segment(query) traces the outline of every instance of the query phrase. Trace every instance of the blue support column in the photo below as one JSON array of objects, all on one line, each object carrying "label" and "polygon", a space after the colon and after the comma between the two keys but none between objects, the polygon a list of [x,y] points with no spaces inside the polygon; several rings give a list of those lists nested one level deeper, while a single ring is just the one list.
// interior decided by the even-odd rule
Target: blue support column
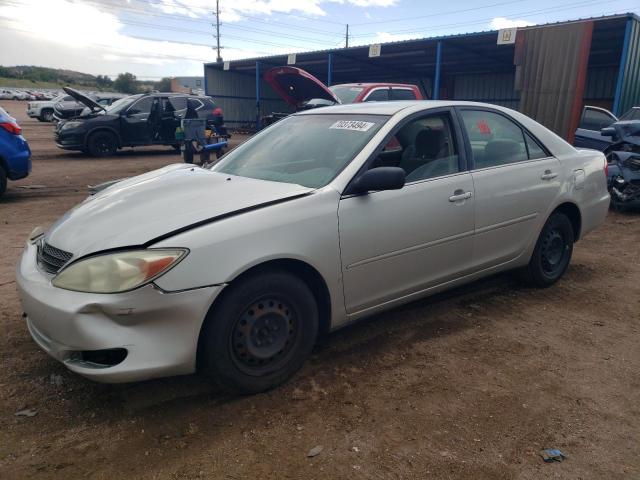
[{"label": "blue support column", "polygon": [[255,79],[256,85],[256,130],[260,130],[260,83],[261,79],[260,72],[260,62],[256,60],[256,75]]},{"label": "blue support column", "polygon": [[626,67],[629,48],[632,25],[632,18],[628,18],[626,25],[623,46],[621,56],[616,87],[613,105],[613,113],[618,116],[623,113],[619,111]]},{"label": "blue support column", "polygon": [[436,50],[436,60],[434,81],[432,99],[437,100],[439,99],[439,95],[441,78],[441,65],[442,45],[442,41],[438,39]]},{"label": "blue support column", "polygon": [[332,82],[332,54],[328,52],[327,76],[327,86],[331,86]]}]

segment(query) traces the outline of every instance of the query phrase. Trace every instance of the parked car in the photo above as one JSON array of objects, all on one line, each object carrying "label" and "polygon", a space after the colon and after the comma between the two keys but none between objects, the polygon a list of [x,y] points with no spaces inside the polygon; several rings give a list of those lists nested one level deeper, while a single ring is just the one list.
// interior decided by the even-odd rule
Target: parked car
[{"label": "parked car", "polygon": [[27,115],[31,118],[35,118],[42,122],[51,122],[55,120],[54,115],[54,105],[63,102],[72,102],[75,100],[69,95],[63,94],[57,96],[50,100],[40,101],[32,101],[27,104]]},{"label": "parked car", "polygon": [[199,118],[215,123],[222,119],[222,111],[215,104],[211,98],[185,94],[157,93],[133,95],[116,101],[108,107],[104,107],[89,97],[69,88],[64,89],[79,102],[90,108],[93,112],[78,118],[59,122],[55,130],[55,140],[58,147],[69,150],[80,150],[95,156],[107,156],[115,154],[119,148],[152,145],[167,145],[178,147],[175,135],[175,130],[187,113],[188,108]]},{"label": "parked car", "polygon": [[14,118],[9,115],[4,109],[0,107],[0,197],[6,192],[7,180],[17,180],[27,177],[31,170],[31,154],[29,146],[27,142],[21,134],[22,130]]},{"label": "parked car", "polygon": [[[393,83],[356,83],[335,85],[328,87],[313,75],[297,67],[284,66],[272,68],[263,75],[265,80],[280,97],[297,110],[321,107],[328,105],[397,100],[419,100],[423,99],[420,89],[416,85]],[[288,113],[274,113],[263,119],[263,124],[268,125],[290,114]]]},{"label": "parked car", "polygon": [[574,146],[581,148],[589,148],[604,151],[610,146],[612,140],[611,137],[601,135],[601,130],[610,126],[617,121],[640,120],[640,107],[633,107],[623,114],[619,119],[610,111],[603,108],[591,106],[585,106],[582,113],[579,126],[575,133]]},{"label": "parked car", "polygon": [[[251,393],[273,388],[294,374],[308,357],[318,335],[380,311],[502,271],[517,269],[533,285],[546,288],[560,279],[569,264],[574,243],[605,220],[609,205],[603,153],[594,151],[579,151],[539,124],[518,112],[488,104],[448,101],[342,105],[298,112],[267,128],[226,155],[209,170],[184,164],[173,165],[113,184],[72,209],[45,232],[38,227],[29,238],[17,269],[17,285],[30,333],[41,348],[75,372],[101,382],[123,382],[203,371],[232,392]],[[387,152],[388,144],[401,145]]]},{"label": "parked car", "polygon": [[9,100],[17,100],[17,98],[14,93],[13,91],[6,89],[0,89],[0,99]]},{"label": "parked car", "polygon": [[[83,103],[76,100],[72,94],[70,94],[71,100],[62,100],[54,103],[54,119],[58,121],[70,119],[89,114],[92,112],[91,108],[87,106]],[[98,93],[94,94],[83,94],[102,107],[108,107],[116,101],[126,97],[126,95],[115,93]],[[69,94],[68,90],[75,90],[68,87],[63,88],[64,92]]]},{"label": "parked car", "polygon": [[608,163],[608,182],[612,205],[615,210],[624,210],[634,208],[640,208],[640,120],[621,120],[603,129],[601,135],[611,139],[611,143],[604,152]]}]

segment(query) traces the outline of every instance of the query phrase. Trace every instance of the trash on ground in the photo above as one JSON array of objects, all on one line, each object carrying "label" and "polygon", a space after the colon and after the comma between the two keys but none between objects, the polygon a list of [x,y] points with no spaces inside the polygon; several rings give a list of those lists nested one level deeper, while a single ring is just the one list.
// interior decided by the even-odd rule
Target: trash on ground
[{"label": "trash on ground", "polygon": [[544,449],[540,453],[544,461],[548,463],[556,461],[561,462],[567,458],[560,450],[556,449]]},{"label": "trash on ground", "polygon": [[14,414],[16,416],[21,416],[32,417],[36,415],[37,414],[37,410],[33,409],[24,409],[19,411]]},{"label": "trash on ground", "polygon": [[307,455],[307,457],[314,457],[318,455],[322,452],[323,448],[323,446],[322,445],[318,445],[310,450]]}]

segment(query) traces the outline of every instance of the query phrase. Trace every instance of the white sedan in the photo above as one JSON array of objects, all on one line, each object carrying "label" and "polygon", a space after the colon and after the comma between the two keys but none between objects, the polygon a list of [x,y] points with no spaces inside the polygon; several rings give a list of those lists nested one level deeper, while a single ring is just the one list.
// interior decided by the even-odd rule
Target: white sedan
[{"label": "white sedan", "polygon": [[559,280],[569,264],[574,242],[603,222],[609,206],[603,153],[578,150],[530,118],[509,109],[487,104],[445,101],[415,101],[355,104],[311,110],[286,117],[231,152],[210,170],[180,163],[114,184],[72,209],[47,230],[36,229],[27,242],[17,270],[17,282],[30,333],[39,346],[73,371],[97,381],[122,382],[203,371],[232,392],[249,393],[272,388],[296,373],[310,353],[318,336],[380,311],[501,271],[516,269],[533,285],[547,287]]}]

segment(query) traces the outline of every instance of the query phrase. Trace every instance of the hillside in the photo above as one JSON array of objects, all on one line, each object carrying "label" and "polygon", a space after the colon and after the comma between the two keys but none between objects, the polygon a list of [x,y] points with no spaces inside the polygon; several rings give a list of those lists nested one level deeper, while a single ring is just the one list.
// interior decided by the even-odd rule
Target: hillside
[{"label": "hillside", "polygon": [[113,82],[109,77],[100,75],[96,76],[76,71],[33,66],[18,66],[6,67],[0,66],[0,85],[9,87],[26,88],[57,88],[66,85],[88,88],[101,89],[99,90],[108,89],[112,86]]}]

